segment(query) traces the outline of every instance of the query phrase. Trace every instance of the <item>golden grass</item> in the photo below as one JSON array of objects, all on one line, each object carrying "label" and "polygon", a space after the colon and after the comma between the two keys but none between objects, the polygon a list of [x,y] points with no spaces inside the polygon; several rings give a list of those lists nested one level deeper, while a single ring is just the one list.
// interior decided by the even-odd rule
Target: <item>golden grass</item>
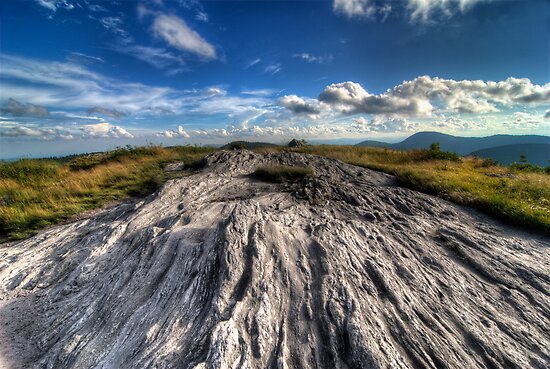
[{"label": "golden grass", "polygon": [[424,192],[436,195],[460,204],[474,207],[507,222],[550,233],[550,175],[540,172],[517,171],[510,168],[494,165],[489,161],[473,157],[461,158],[457,161],[447,160],[431,160],[424,150],[400,151],[377,148],[342,146],[308,146],[292,150],[300,152],[334,158],[348,163],[381,171],[395,175],[402,185]]},{"label": "golden grass", "polygon": [[82,212],[100,207],[110,202],[134,196],[142,196],[151,193],[172,175],[163,171],[164,163],[178,160],[190,165],[199,158],[213,150],[209,148],[185,147],[164,148],[151,146],[146,148],[133,148],[119,149],[112,152],[80,156],[76,157],[71,160],[21,160],[14,163],[0,164],[0,240],[17,239],[27,237],[37,230],[68,219]]}]

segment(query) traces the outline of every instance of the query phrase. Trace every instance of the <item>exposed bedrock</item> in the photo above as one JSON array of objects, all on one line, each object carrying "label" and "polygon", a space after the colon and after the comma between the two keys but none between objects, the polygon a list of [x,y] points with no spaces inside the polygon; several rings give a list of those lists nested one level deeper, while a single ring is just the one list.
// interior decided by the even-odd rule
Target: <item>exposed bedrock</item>
[{"label": "exposed bedrock", "polygon": [[[328,159],[292,153],[262,154],[224,151],[209,155],[202,170],[188,177],[169,181],[157,193],[139,202],[128,202],[110,208],[88,218],[49,229],[28,240],[0,247],[0,367],[10,368],[486,368],[548,368],[550,364],[550,238],[510,228],[476,212],[427,195],[395,186],[393,177]],[[311,165],[316,177],[294,185],[272,184],[254,180],[248,176],[257,166],[269,164]]]}]

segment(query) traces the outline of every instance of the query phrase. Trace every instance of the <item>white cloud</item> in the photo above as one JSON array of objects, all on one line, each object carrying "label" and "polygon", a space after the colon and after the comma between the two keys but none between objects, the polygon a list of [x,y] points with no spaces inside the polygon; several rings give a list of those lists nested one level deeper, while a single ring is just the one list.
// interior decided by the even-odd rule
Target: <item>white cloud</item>
[{"label": "white cloud", "polygon": [[550,119],[550,110],[547,110],[544,115],[544,118]]},{"label": "white cloud", "polygon": [[322,64],[331,63],[334,59],[333,55],[319,56],[312,55],[308,53],[300,53],[298,54],[294,54],[293,57],[302,59],[303,60],[309,63],[313,63]]},{"label": "white cloud", "polygon": [[87,64],[91,64],[104,63],[104,61],[102,58],[88,55],[81,53],[76,52],[72,52],[67,56],[67,60],[74,63]]},{"label": "white cloud", "polygon": [[[439,17],[448,18],[453,16],[458,13],[464,13],[478,3],[492,1],[490,0],[405,0],[403,5],[404,9],[408,14],[409,19],[413,22],[428,23],[433,22],[434,18]],[[379,18],[382,22],[387,18],[390,12],[399,7],[397,2],[390,0],[333,0],[333,10],[337,13],[342,14],[349,18]]]},{"label": "white cloud", "polygon": [[167,130],[163,132],[157,133],[157,136],[160,136],[168,138],[183,138],[187,139],[191,136],[186,132],[182,126],[178,126],[177,130]]},{"label": "white cloud", "polygon": [[306,100],[295,95],[287,95],[279,98],[279,104],[287,109],[293,113],[298,115],[302,114],[314,119],[318,116],[321,111],[321,107],[319,101],[312,99]]},{"label": "white cloud", "polygon": [[245,69],[248,69],[257,64],[261,62],[262,60],[261,58],[257,58],[255,59],[250,61],[246,64]]},{"label": "white cloud", "polygon": [[248,95],[257,96],[261,96],[265,97],[270,96],[276,93],[277,91],[278,90],[270,89],[255,89],[253,90],[243,90],[242,89],[241,94]]},{"label": "white cloud", "polygon": [[69,1],[65,0],[36,0],[38,4],[50,10],[55,12],[58,8],[60,8],[68,10],[71,10],[75,7]]},{"label": "white cloud", "polygon": [[98,20],[104,28],[113,33],[117,35],[125,38],[129,37],[127,32],[122,28],[123,21],[120,17],[112,16],[108,16],[110,17],[106,17],[98,19]]},{"label": "white cloud", "polygon": [[153,24],[153,30],[156,36],[163,39],[174,48],[195,54],[206,59],[216,59],[216,51],[214,47],[193,30],[181,19],[175,16],[171,15],[160,14],[155,17]]},{"label": "white cloud", "polygon": [[281,64],[277,63],[267,65],[264,69],[264,73],[268,73],[273,75],[279,73],[281,70]]},{"label": "white cloud", "polygon": [[434,14],[439,12],[443,17],[450,17],[459,12],[464,13],[476,4],[485,1],[491,1],[489,0],[413,0],[408,0],[408,4],[407,7],[410,12],[410,17],[412,21],[419,21],[423,23],[430,21],[430,19]]},{"label": "white cloud", "polygon": [[197,11],[196,16],[195,14],[195,19],[199,21],[201,21],[207,23],[209,19],[208,16],[208,14],[203,11]]},{"label": "white cloud", "polygon": [[429,100],[411,96],[406,98],[391,95],[387,93],[379,95],[369,94],[359,83],[349,82],[328,85],[323,92],[319,95],[319,100],[332,106],[337,110],[346,114],[356,114],[360,113],[373,114],[403,114],[413,116],[426,115],[430,115],[433,108]]},{"label": "white cloud", "polygon": [[[114,46],[112,50],[131,56],[148,64],[158,69],[164,69],[174,65],[181,66],[186,64],[183,58],[172,53],[162,48],[151,47],[140,45],[124,40],[128,42],[122,42]],[[177,68],[179,72],[187,70],[187,68],[183,67]]]},{"label": "white cloud", "polygon": [[369,0],[333,0],[333,8],[336,13],[340,13],[350,18],[355,17],[365,17],[369,18],[374,16],[377,10],[376,6],[373,1]]},{"label": "white cloud", "polygon": [[331,105],[335,109],[346,114],[359,114],[357,113],[415,116],[430,116],[434,112],[449,112],[482,114],[500,111],[499,107],[510,107],[518,105],[550,105],[550,83],[543,85],[535,85],[528,79],[509,78],[499,82],[473,80],[466,80],[460,81],[422,76],[410,81],[406,81],[379,95],[368,93],[359,83],[347,82],[329,85],[319,96],[319,100]]},{"label": "white cloud", "polygon": [[133,138],[134,136],[125,129],[119,126],[113,125],[104,121],[103,123],[99,123],[86,125],[80,127],[80,129],[83,133],[83,138]]},{"label": "white cloud", "polygon": [[62,139],[69,140],[74,138],[70,131],[64,128],[60,127],[42,127],[44,128],[29,127],[17,124],[17,125],[10,127],[5,128],[0,126],[0,137],[23,138],[41,138],[47,140]]}]

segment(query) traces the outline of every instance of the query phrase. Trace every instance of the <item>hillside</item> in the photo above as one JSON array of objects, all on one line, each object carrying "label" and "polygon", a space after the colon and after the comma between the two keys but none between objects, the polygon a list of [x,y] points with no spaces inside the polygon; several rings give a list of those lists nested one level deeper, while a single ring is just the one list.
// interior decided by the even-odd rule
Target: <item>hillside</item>
[{"label": "hillside", "polygon": [[544,167],[550,165],[550,144],[518,144],[516,145],[511,145],[501,146],[475,151],[470,154],[482,158],[489,158],[497,161],[504,165],[509,165],[515,162],[520,162],[520,156],[524,155],[527,159],[528,163]]},{"label": "hillside", "polygon": [[[296,153],[259,154],[248,151],[220,151],[207,156],[203,168],[188,176],[170,180],[157,192],[142,200],[132,200],[71,223],[53,227],[29,239],[0,248],[0,357],[6,368],[248,368],[544,368],[550,357],[548,293],[550,289],[548,247],[550,238],[511,229],[483,215],[441,199],[397,186],[394,177],[330,159]],[[249,176],[258,167],[280,166],[309,168],[308,175],[291,182],[272,183]]]},{"label": "hillside", "polygon": [[375,141],[363,141],[356,146],[363,146],[386,147],[398,150],[421,149],[428,149],[431,143],[438,142],[442,150],[454,152],[461,155],[467,155],[474,151],[508,145],[531,144],[545,144],[550,145],[550,137],[537,135],[496,135],[485,137],[464,137],[456,136],[435,132],[418,132],[398,143],[392,144],[386,144]]},{"label": "hillside", "polygon": [[226,149],[224,150],[236,148],[243,149],[251,150],[255,149],[271,147],[277,147],[278,145],[271,143],[261,142],[239,141],[234,141],[222,146],[221,149]]}]

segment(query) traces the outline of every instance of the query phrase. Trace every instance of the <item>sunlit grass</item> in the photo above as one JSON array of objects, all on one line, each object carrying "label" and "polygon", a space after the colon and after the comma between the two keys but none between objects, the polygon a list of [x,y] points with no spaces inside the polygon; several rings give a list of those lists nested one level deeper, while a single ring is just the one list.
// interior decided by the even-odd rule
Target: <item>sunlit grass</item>
[{"label": "sunlit grass", "polygon": [[550,176],[541,168],[533,168],[533,171],[525,171],[496,165],[489,160],[470,157],[457,160],[441,160],[430,158],[429,150],[398,151],[378,148],[342,146],[307,146],[293,150],[305,153],[319,155],[338,159],[348,163],[381,171],[395,175],[401,184],[410,188],[439,196],[462,205],[471,206],[513,224],[550,232]]},{"label": "sunlit grass", "polygon": [[0,240],[25,238],[35,231],[68,219],[82,212],[100,207],[110,202],[134,196],[143,196],[151,193],[172,175],[163,171],[163,165],[168,162],[178,160],[190,165],[198,159],[213,150],[209,148],[187,147],[166,148],[152,146],[144,148],[131,148],[119,149],[112,152],[78,156],[70,160],[62,159],[54,160],[26,159],[11,163],[0,164]]}]

